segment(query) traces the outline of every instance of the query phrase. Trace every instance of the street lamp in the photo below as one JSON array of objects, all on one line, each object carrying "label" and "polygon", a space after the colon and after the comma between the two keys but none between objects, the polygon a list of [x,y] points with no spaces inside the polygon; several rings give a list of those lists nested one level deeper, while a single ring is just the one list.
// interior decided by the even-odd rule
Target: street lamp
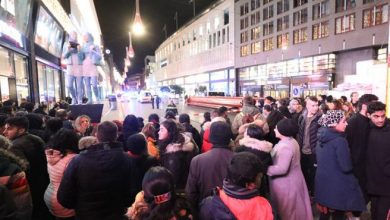
[{"label": "street lamp", "polygon": [[142,36],[144,34],[145,30],[144,25],[143,25],[139,10],[139,0],[136,0],[136,11],[133,24],[132,27],[132,31],[134,34],[138,36]]}]

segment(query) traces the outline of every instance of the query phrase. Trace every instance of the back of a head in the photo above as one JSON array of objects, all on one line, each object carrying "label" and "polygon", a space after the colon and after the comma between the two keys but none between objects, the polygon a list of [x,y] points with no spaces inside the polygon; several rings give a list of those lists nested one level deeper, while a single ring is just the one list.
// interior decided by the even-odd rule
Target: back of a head
[{"label": "back of a head", "polygon": [[373,94],[365,94],[361,96],[358,100],[358,110],[361,110],[363,104],[366,105],[367,105],[371,102],[377,101],[379,100],[377,96]]},{"label": "back of a head", "polygon": [[205,121],[211,121],[211,116],[210,112],[205,112],[203,116]]},{"label": "back of a head", "polygon": [[218,108],[218,114],[219,116],[223,116],[228,110],[228,108],[224,106],[222,106]]},{"label": "back of a head", "polygon": [[29,113],[25,116],[29,121],[29,128],[30,130],[35,129],[43,129],[43,119],[41,115],[39,114],[33,113]]},{"label": "back of a head", "polygon": [[125,151],[129,151],[134,155],[143,155],[147,154],[147,144],[146,139],[144,135],[140,133],[136,133],[138,134],[134,134],[129,137],[128,138],[126,142]]},{"label": "back of a head", "polygon": [[262,165],[262,163],[258,157],[254,154],[249,152],[241,152],[234,155],[230,162],[229,167],[228,165],[227,179],[231,184],[236,185],[241,187],[245,187],[249,183],[255,183],[257,178],[258,174],[264,172]]},{"label": "back of a head", "polygon": [[188,114],[184,113],[182,114],[180,114],[179,119],[179,123],[186,123],[190,124],[190,116]]},{"label": "back of a head", "polygon": [[159,123],[160,121],[160,119],[158,115],[159,114],[153,113],[151,114],[150,114],[148,118],[148,122]]},{"label": "back of a head", "polygon": [[27,112],[31,113],[33,110],[35,105],[33,104],[35,103],[28,102],[24,104],[24,107]]},{"label": "back of a head", "polygon": [[4,114],[0,114],[0,127],[1,127],[5,126],[6,120],[10,117],[8,115]]},{"label": "back of a head", "polygon": [[130,114],[125,117],[123,124],[123,132],[138,132],[139,130],[139,123],[137,117],[134,115]]},{"label": "back of a head", "polygon": [[97,133],[96,135],[99,142],[111,142],[116,141],[118,129],[115,123],[108,121],[103,121],[105,122],[100,123],[97,128]]},{"label": "back of a head", "polygon": [[243,100],[243,104],[246,105],[253,105],[254,104],[254,100],[252,96],[245,96]]},{"label": "back of a head", "polygon": [[165,119],[171,119],[176,120],[176,114],[172,111],[167,111],[165,117]]},{"label": "back of a head", "polygon": [[260,140],[264,140],[265,133],[262,128],[254,124],[250,124],[252,125],[249,125],[246,131],[247,136],[248,136],[255,139]]},{"label": "back of a head", "polygon": [[11,117],[6,120],[6,124],[7,124],[12,127],[23,128],[27,131],[29,128],[29,122],[27,118],[25,117]]},{"label": "back of a head", "polygon": [[66,120],[68,116],[68,114],[66,110],[64,109],[58,109],[55,114],[55,118],[56,117],[62,120]]},{"label": "back of a head", "polygon": [[49,130],[54,133],[58,131],[63,127],[63,123],[61,119],[57,118],[52,118],[47,121],[46,122],[45,126],[47,130]]},{"label": "back of a head", "polygon": [[216,145],[220,145],[225,146],[229,145],[230,142],[232,137],[232,132],[230,126],[225,122],[220,121],[216,121],[211,124],[210,131],[209,139],[211,144]]},{"label": "back of a head", "polygon": [[76,133],[72,130],[68,129],[60,129],[51,139],[49,145],[51,149],[54,149],[59,151],[65,156],[68,150],[75,153],[78,153],[78,137]]}]

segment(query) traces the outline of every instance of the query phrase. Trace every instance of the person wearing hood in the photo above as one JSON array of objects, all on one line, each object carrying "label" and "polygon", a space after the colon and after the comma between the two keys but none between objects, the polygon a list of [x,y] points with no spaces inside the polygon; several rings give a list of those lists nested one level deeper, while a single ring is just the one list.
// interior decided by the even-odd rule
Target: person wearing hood
[{"label": "person wearing hood", "polygon": [[[73,31],[69,35],[69,39],[68,44],[63,47],[64,49],[62,57],[66,62],[66,86],[72,98],[72,104],[80,104],[83,96],[84,90],[82,71],[83,60],[85,59],[84,53],[81,52],[81,47],[77,39],[77,32]],[[77,90],[74,84],[76,81]]]},{"label": "person wearing hood", "polygon": [[280,140],[274,147],[271,152],[273,163],[274,164],[268,167],[267,174],[270,178],[270,187],[271,197],[281,220],[312,220],[313,216],[307,187],[302,172],[300,162],[300,151],[298,143],[294,138],[298,131],[298,126],[290,119],[283,119],[277,123],[275,130],[276,137],[280,139]]},{"label": "person wearing hood", "polygon": [[45,202],[50,211],[55,217],[60,218],[70,218],[75,216],[75,211],[71,209],[64,208],[57,200],[57,192],[63,176],[65,170],[71,160],[77,155],[78,151],[78,138],[77,134],[73,131],[68,129],[62,129],[56,133],[48,145],[48,147],[45,151],[50,182],[45,192],[44,197]]},{"label": "person wearing hood", "polygon": [[212,190],[217,186],[221,187],[223,180],[226,176],[227,172],[227,167],[233,155],[231,148],[229,146],[232,136],[231,127],[224,121],[216,121],[211,124],[209,137],[212,147],[208,152],[195,156],[191,162],[190,171],[187,181],[186,192],[187,197],[194,209],[197,209],[199,203],[208,196],[212,195]]},{"label": "person wearing hood", "polygon": [[92,103],[92,92],[91,88],[92,88],[96,98],[96,100],[99,100],[98,81],[98,73],[97,66],[101,64],[102,55],[98,45],[94,44],[94,40],[92,34],[86,32],[83,36],[84,44],[82,48],[82,51],[85,57],[82,68],[83,75],[83,79],[85,84],[86,91],[85,92],[88,99],[88,103]]},{"label": "person wearing hood", "polygon": [[[246,122],[245,119],[250,117],[254,120],[259,119],[263,119],[262,115],[261,115],[259,110],[255,105],[255,101],[252,96],[245,96],[243,100],[243,106],[241,112],[235,116],[235,117],[232,124],[232,131],[234,136],[238,136],[238,131],[241,125],[248,122]],[[249,122],[253,122],[254,121],[249,121]]]},{"label": "person wearing hood", "polygon": [[116,141],[117,137],[117,127],[114,122],[104,121],[98,125],[96,136],[98,140],[98,144],[90,146],[72,159],[69,163],[65,171],[58,190],[57,197],[59,203],[66,208],[75,210],[76,219],[124,219],[127,209],[131,204],[131,176],[132,170],[131,161],[129,157],[123,150],[122,144]]},{"label": "person wearing hood", "polygon": [[126,116],[123,122],[123,126],[122,133],[118,138],[118,142],[119,141],[123,143],[123,146],[126,146],[127,139],[132,135],[140,132],[142,128],[140,128],[137,117],[135,115],[131,114],[130,114]]},{"label": "person wearing hood", "polygon": [[197,144],[198,148],[202,148],[202,139],[200,135],[198,130],[192,126],[190,120],[191,122],[190,117],[188,114],[184,113],[179,115],[179,122],[183,127],[186,133],[191,134],[191,135],[195,143]]},{"label": "person wearing hood", "polygon": [[176,122],[171,119],[163,121],[160,125],[159,136],[159,140],[158,144],[160,151],[160,161],[161,165],[171,171],[174,177],[175,183],[178,190],[184,191],[190,167],[191,160],[198,152],[198,150],[191,140],[191,138],[184,133],[181,133]]},{"label": "person wearing hood", "polygon": [[43,140],[45,138],[43,124],[43,119],[42,115],[35,113],[29,113],[24,116],[28,119],[29,123],[29,127],[28,132],[39,137]]},{"label": "person wearing hood", "polygon": [[366,209],[365,200],[357,179],[352,172],[352,162],[347,140],[344,135],[347,124],[345,115],[343,110],[328,110],[318,122],[321,127],[318,131],[318,143],[316,147],[317,159],[317,170],[315,178],[315,199],[318,204],[319,209],[321,213],[320,220],[330,219],[331,215],[333,220],[344,219],[347,211],[350,216],[353,212],[356,216]]}]

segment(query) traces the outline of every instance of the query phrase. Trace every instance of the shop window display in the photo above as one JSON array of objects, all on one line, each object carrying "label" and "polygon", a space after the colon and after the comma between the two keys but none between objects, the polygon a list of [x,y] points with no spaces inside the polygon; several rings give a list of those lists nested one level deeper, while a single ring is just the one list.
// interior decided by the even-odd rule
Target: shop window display
[{"label": "shop window display", "polygon": [[22,98],[28,98],[29,94],[28,78],[27,67],[27,61],[25,57],[15,54],[14,55],[15,70],[16,80],[16,85],[17,99],[19,104]]}]

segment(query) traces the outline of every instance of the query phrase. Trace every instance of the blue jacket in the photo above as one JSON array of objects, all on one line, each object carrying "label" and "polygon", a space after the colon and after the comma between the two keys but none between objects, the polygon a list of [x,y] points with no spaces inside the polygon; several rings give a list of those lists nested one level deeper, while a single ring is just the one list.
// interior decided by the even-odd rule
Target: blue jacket
[{"label": "blue jacket", "polygon": [[352,163],[348,143],[343,133],[338,132],[331,128],[327,128],[321,127],[318,132],[318,141],[316,149],[317,159],[317,169],[315,179],[315,198],[318,203],[329,208],[345,211],[364,211],[366,208],[365,201],[360,187],[357,180],[352,171]]},{"label": "blue jacket", "polygon": [[[101,65],[101,61],[102,57],[101,52],[99,48],[99,46],[94,44],[94,39],[91,33],[86,33],[88,36],[88,40],[83,46],[81,50],[85,57],[88,56],[91,58],[93,64],[97,65]],[[90,46],[94,46],[94,49],[91,50]]]},{"label": "blue jacket", "polygon": [[66,64],[69,65],[76,65],[72,63],[72,56],[75,55],[78,57],[78,61],[77,65],[82,65],[85,58],[85,54],[81,52],[77,51],[77,49],[73,48],[68,48],[66,44],[64,47],[63,56],[63,57],[66,61]]},{"label": "blue jacket", "polygon": [[131,203],[131,159],[124,152],[122,146],[119,142],[113,142],[109,143],[102,143],[91,146],[86,150],[81,153],[72,160],[65,171],[62,181],[58,190],[57,197],[60,204],[69,209],[75,209],[77,219],[122,219]]}]

